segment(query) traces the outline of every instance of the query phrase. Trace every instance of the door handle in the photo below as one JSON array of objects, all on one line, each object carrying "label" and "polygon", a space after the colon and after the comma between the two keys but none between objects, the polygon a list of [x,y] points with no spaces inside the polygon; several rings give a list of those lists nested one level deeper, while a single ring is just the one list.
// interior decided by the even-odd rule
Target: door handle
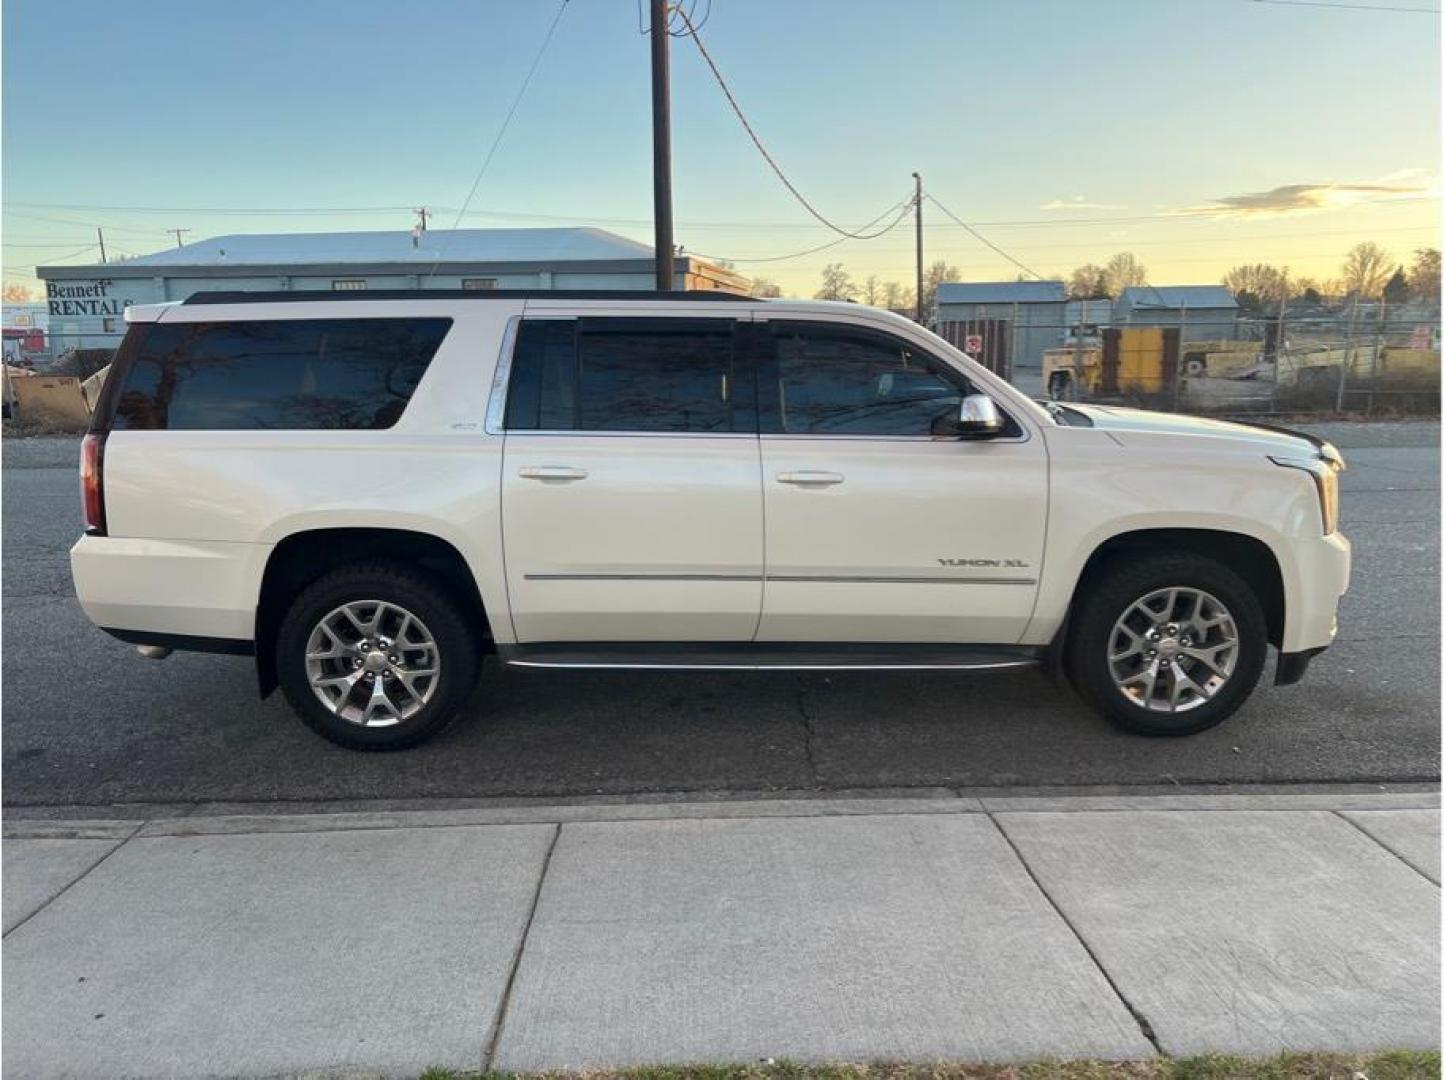
[{"label": "door handle", "polygon": [[784,472],[777,474],[777,480],[782,483],[806,486],[828,486],[842,483],[845,478],[842,474],[834,472],[810,470]]},{"label": "door handle", "polygon": [[534,466],[521,468],[518,475],[523,478],[541,480],[558,480],[565,481],[585,479],[588,475],[587,471],[581,468],[558,466]]}]

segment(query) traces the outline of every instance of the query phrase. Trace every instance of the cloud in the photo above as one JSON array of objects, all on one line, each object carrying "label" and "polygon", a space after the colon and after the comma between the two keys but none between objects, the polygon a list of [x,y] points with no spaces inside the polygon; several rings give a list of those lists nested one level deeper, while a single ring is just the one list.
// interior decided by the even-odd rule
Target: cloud
[{"label": "cloud", "polygon": [[1404,183],[1409,179],[1423,176],[1423,169],[1399,171],[1382,180],[1356,183],[1307,183],[1284,185],[1265,191],[1226,196],[1205,204],[1173,208],[1166,213],[1179,216],[1246,217],[1276,216],[1297,213],[1307,213],[1358,205],[1422,197],[1432,190],[1427,182]]},{"label": "cloud", "polygon": [[1123,206],[1090,201],[1083,195],[1076,195],[1066,199],[1056,198],[1040,206],[1041,210],[1049,211],[1072,210],[1114,210],[1127,209]]}]

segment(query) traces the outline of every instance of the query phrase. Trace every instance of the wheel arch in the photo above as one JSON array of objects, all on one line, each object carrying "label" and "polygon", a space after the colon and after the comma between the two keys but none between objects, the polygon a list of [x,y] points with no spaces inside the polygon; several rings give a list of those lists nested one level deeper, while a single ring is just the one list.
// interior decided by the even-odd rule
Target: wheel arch
[{"label": "wheel arch", "polygon": [[255,616],[255,652],[261,697],[268,696],[278,685],[275,657],[275,637],[288,605],[308,584],[334,568],[359,561],[392,560],[420,566],[438,578],[460,600],[462,608],[489,649],[494,642],[486,607],[473,571],[460,550],[444,538],[422,531],[398,528],[354,527],[330,527],[302,530],[283,537],[271,550],[262,575]]},{"label": "wheel arch", "polygon": [[[1269,642],[1279,649],[1282,645],[1287,611],[1283,570],[1273,549],[1264,541],[1254,536],[1239,532],[1191,527],[1159,527],[1135,529],[1110,536],[1095,547],[1078,576],[1067,607],[1070,614],[1087,585],[1117,559],[1144,552],[1164,552],[1172,554],[1194,554],[1225,566],[1241,577],[1255,593],[1264,612]],[[1059,643],[1066,637],[1071,619],[1066,618],[1058,634]]]}]

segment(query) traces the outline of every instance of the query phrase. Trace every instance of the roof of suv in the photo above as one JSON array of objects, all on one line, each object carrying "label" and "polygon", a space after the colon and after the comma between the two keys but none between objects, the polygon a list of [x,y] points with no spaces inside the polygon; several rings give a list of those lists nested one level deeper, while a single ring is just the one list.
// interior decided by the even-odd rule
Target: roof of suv
[{"label": "roof of suv", "polygon": [[446,289],[394,289],[390,290],[360,290],[206,291],[194,293],[183,302],[187,305],[265,303],[307,301],[325,302],[344,301],[358,302],[392,300],[464,300],[473,301],[529,299],[635,301],[673,300],[691,302],[699,301],[756,302],[758,298],[716,290],[695,290],[677,291],[502,289],[476,290]]}]

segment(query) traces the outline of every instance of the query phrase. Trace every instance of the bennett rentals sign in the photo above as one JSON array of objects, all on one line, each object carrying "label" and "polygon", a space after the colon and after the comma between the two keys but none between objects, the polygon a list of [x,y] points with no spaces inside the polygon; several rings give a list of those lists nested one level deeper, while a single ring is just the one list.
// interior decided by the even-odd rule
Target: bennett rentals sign
[{"label": "bennett rentals sign", "polygon": [[49,314],[53,317],[102,317],[123,315],[124,309],[134,302],[130,299],[114,295],[114,281],[110,279],[99,279],[90,281],[64,281],[50,280],[46,282]]}]

